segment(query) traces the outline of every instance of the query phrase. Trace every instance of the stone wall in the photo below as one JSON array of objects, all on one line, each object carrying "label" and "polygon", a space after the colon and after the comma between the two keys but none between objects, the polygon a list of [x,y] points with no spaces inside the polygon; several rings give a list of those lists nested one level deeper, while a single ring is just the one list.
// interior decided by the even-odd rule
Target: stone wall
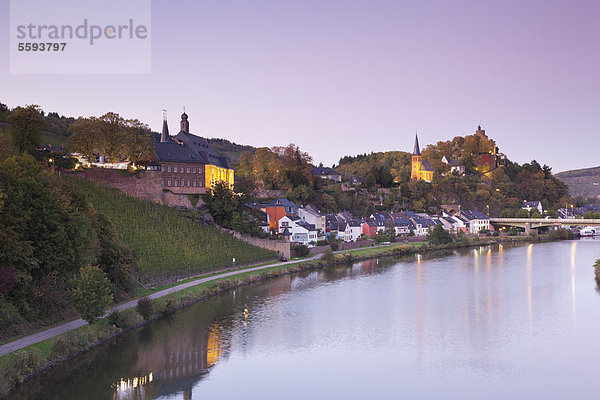
[{"label": "stone wall", "polygon": [[278,252],[280,255],[289,259],[291,257],[290,242],[285,241],[281,240],[275,240],[265,239],[254,237],[248,234],[242,234],[236,231],[226,229],[216,225],[215,226],[224,232],[232,235],[236,238],[252,245],[266,249]]},{"label": "stone wall", "polygon": [[199,208],[204,204],[201,197],[196,205],[192,204],[190,197],[186,194],[178,194],[163,190],[162,183],[162,176],[160,171],[139,171],[132,173],[122,170],[116,170],[101,168],[90,168],[85,170],[83,174],[76,174],[107,186],[114,187],[131,196],[140,198],[174,207],[190,209]]}]

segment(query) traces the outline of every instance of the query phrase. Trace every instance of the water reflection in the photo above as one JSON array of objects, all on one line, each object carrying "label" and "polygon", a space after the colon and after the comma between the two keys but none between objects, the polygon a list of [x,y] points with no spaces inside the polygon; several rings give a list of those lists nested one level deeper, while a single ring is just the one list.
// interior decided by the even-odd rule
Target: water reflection
[{"label": "water reflection", "polygon": [[[37,378],[15,394],[15,398],[96,399],[238,398],[242,392],[246,398],[279,398],[284,391],[286,398],[310,399],[316,389],[322,398],[438,398],[506,398],[531,391],[532,382],[544,382],[537,394],[551,398],[555,391],[545,388],[560,382],[567,386],[577,382],[573,397],[587,385],[586,373],[594,369],[580,359],[589,355],[600,332],[600,298],[594,290],[591,269],[576,267],[600,256],[600,248],[593,243],[564,242],[551,244],[486,246],[439,253],[417,254],[394,260],[380,259],[295,274],[234,291],[199,304],[183,312],[116,340],[115,345],[99,349]],[[311,385],[298,385],[299,377]],[[369,365],[368,370],[355,365]]]}]

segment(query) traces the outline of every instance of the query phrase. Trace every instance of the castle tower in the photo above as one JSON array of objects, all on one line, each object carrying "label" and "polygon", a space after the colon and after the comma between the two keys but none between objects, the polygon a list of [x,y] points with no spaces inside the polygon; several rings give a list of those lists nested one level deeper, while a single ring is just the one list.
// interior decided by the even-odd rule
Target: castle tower
[{"label": "castle tower", "polygon": [[419,172],[422,166],[422,156],[420,151],[418,139],[418,135],[416,133],[415,139],[414,148],[411,161],[411,180],[419,180]]},{"label": "castle tower", "polygon": [[166,110],[163,110],[163,124],[161,133],[161,137],[160,141],[162,142],[166,142],[168,141],[170,137],[168,127],[167,119]]},{"label": "castle tower", "polygon": [[189,134],[189,127],[188,116],[185,112],[185,108],[184,111],[182,115],[181,114],[180,130],[187,134]]}]

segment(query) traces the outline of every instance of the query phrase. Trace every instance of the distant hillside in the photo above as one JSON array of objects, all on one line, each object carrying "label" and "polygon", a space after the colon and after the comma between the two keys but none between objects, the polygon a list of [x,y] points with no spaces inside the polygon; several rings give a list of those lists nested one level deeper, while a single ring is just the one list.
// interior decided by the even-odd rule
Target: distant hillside
[{"label": "distant hillside", "polygon": [[222,156],[226,156],[231,164],[237,165],[240,159],[240,154],[245,151],[249,151],[253,153],[257,150],[255,147],[248,145],[240,145],[225,139],[215,138],[206,138],[211,148],[218,154]]},{"label": "distant hillside", "polygon": [[580,196],[585,198],[596,197],[600,196],[600,167],[595,167],[589,168],[561,172],[554,175],[568,186],[570,195],[574,197]]}]

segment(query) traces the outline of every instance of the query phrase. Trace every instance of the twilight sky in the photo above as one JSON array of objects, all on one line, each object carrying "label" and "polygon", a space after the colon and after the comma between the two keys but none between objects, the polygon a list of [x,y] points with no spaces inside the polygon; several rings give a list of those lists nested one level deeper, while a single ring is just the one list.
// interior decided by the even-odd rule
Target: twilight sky
[{"label": "twilight sky", "polygon": [[156,0],[152,2],[152,73],[144,75],[16,75],[9,72],[9,0],[0,0],[0,54],[0,101],[11,106],[37,103],[45,110],[73,116],[100,115],[110,110],[147,123],[153,130],[161,130],[163,108],[167,109],[171,134],[177,132],[183,105],[189,115],[191,132],[207,137],[222,137],[238,143],[269,147],[294,142],[326,166],[337,162],[341,156],[374,151],[399,150],[412,151],[415,130],[419,131],[421,146],[474,132],[479,123],[511,159],[520,163],[534,159],[552,166],[554,171],[599,166],[600,130],[600,2],[596,0],[493,1],[273,0]]}]

